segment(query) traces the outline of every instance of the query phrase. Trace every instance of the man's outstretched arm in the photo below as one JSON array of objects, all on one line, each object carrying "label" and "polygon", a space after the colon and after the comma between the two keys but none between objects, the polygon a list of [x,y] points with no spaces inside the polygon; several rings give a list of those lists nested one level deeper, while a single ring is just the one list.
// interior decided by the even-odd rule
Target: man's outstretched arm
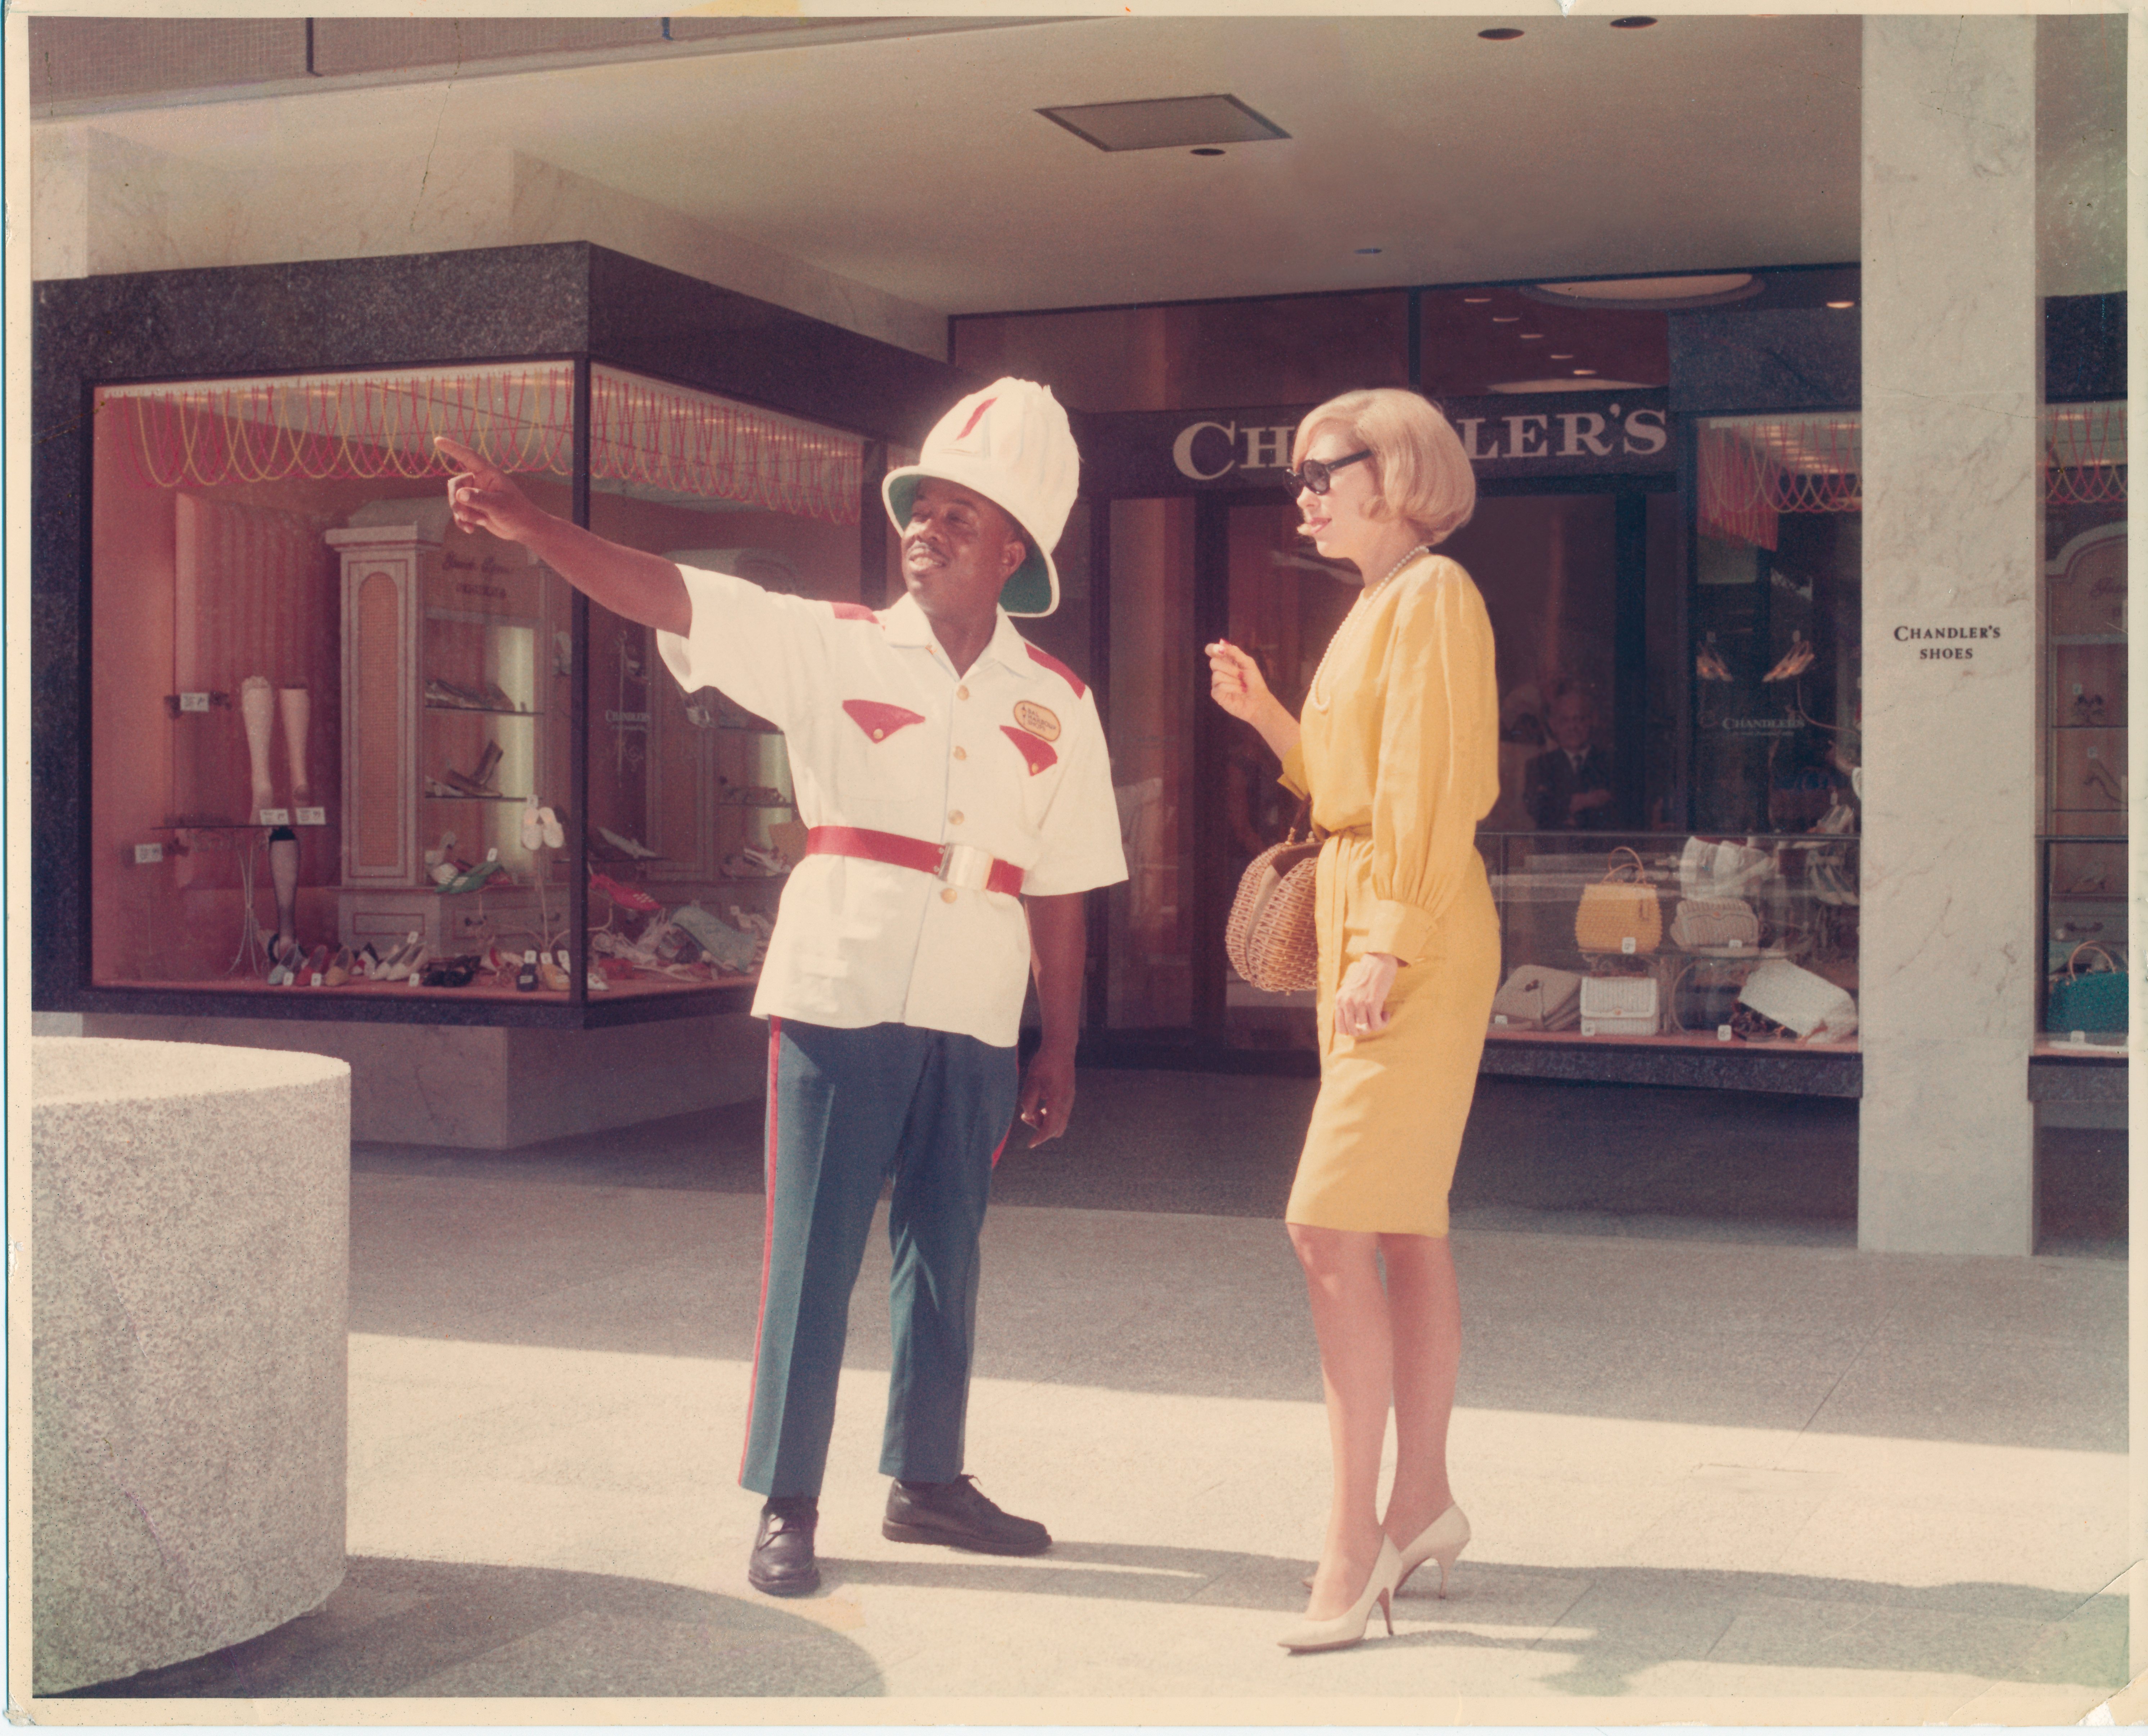
[{"label": "man's outstretched arm", "polygon": [[692,625],[690,601],[678,566],[662,557],[620,545],[538,508],[506,475],[469,448],[444,435],[434,441],[437,449],[459,467],[447,484],[449,502],[459,529],[479,529],[522,545],[592,601],[627,620],[683,636]]}]

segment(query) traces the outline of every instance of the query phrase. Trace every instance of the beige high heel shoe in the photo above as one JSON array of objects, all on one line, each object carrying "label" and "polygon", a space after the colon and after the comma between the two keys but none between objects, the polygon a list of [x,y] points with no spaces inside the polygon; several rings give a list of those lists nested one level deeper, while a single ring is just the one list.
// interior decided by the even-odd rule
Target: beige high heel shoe
[{"label": "beige high heel shoe", "polygon": [[1399,1554],[1400,1568],[1396,1587],[1397,1592],[1427,1560],[1437,1560],[1440,1568],[1439,1597],[1446,1597],[1448,1577],[1454,1562],[1471,1539],[1471,1530],[1466,1517],[1457,1504],[1451,1504]]},{"label": "beige high heel shoe", "polygon": [[1391,1601],[1400,1570],[1400,1558],[1391,1540],[1383,1536],[1379,1553],[1364,1591],[1351,1608],[1332,1618],[1303,1623],[1278,1637],[1277,1643],[1293,1653],[1343,1648],[1359,1643],[1364,1636],[1373,1608],[1377,1603],[1385,1619],[1388,1635],[1393,1635]]}]

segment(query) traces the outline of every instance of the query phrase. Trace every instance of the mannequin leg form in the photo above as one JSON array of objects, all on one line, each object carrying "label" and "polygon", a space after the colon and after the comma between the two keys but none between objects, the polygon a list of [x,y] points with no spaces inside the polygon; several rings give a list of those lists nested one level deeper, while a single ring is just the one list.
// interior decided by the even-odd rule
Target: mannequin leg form
[{"label": "mannequin leg form", "polygon": [[238,700],[249,755],[252,800],[248,820],[257,819],[261,810],[274,806],[270,745],[274,718],[274,693],[265,676],[250,675],[240,683]]},{"label": "mannequin leg form", "polygon": [[310,787],[306,765],[310,711],[310,692],[304,685],[282,687],[279,696],[291,775],[290,800],[294,806],[310,805]]},{"label": "mannequin leg form", "polygon": [[300,865],[300,844],[296,834],[289,828],[279,826],[270,834],[268,851],[277,912],[277,935],[271,949],[272,962],[288,946],[295,944],[295,898]]}]

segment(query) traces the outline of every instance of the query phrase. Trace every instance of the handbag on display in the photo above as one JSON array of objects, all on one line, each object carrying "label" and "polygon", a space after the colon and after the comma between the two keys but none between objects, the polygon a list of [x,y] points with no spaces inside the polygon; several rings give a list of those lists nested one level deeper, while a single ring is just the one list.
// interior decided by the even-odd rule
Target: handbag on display
[{"label": "handbag on display", "polygon": [[1493,1025],[1508,1028],[1548,1031],[1569,1028],[1579,1021],[1578,1001],[1583,979],[1576,973],[1535,965],[1524,965],[1513,971],[1495,996],[1492,1006]]},{"label": "handbag on display", "polygon": [[1659,984],[1654,975],[1590,976],[1581,979],[1578,1011],[1583,1036],[1654,1036],[1661,1026]]},{"label": "handbag on display", "polygon": [[1674,944],[1683,949],[1757,946],[1759,932],[1759,918],[1745,899],[1704,896],[1680,899],[1669,933]]},{"label": "handbag on display", "polygon": [[[2108,1033],[2127,1031],[2129,1025],[2130,977],[2103,948],[2085,942],[2073,950],[2065,974],[2052,980],[2046,1006],[2045,1027],[2048,1031]],[[2080,968],[2084,953],[2090,955],[2090,969]],[[2094,968],[2094,960],[2101,960],[2101,969]]]},{"label": "handbag on display", "polygon": [[1847,990],[1787,960],[1766,960],[1747,977],[1738,998],[1743,1005],[1807,1041],[1844,1038],[1855,1034],[1859,1022],[1854,999]]},{"label": "handbag on display", "polygon": [[1253,988],[1267,992],[1298,991],[1317,985],[1317,946],[1314,920],[1317,860],[1322,844],[1309,835],[1309,806],[1301,806],[1299,818],[1307,823],[1308,836],[1300,840],[1296,824],[1283,842],[1270,846],[1254,857],[1243,872],[1227,924],[1225,946],[1231,966]]},{"label": "handbag on display", "polygon": [[1654,886],[1649,881],[1641,856],[1629,847],[1615,850],[1603,880],[1584,887],[1575,916],[1576,946],[1584,953],[1652,954],[1662,941],[1662,911]]},{"label": "handbag on display", "polygon": [[1693,836],[1687,842],[1681,855],[1679,874],[1681,893],[1687,897],[1732,897],[1743,896],[1773,871],[1774,860],[1769,851],[1733,841],[1716,842]]}]

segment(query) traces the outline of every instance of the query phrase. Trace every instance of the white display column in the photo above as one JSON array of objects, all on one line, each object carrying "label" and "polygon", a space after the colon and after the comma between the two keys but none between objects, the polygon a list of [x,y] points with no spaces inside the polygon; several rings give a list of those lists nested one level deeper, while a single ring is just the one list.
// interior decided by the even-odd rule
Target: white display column
[{"label": "white display column", "polygon": [[2040,564],[2040,357],[2035,213],[2035,20],[2030,17],[1871,16],[1864,21],[1862,233],[1864,635],[1859,1246],[1868,1249],[2026,1255],[2033,1238],[2033,1122],[2026,1080],[2035,1007],[2036,602]]}]

